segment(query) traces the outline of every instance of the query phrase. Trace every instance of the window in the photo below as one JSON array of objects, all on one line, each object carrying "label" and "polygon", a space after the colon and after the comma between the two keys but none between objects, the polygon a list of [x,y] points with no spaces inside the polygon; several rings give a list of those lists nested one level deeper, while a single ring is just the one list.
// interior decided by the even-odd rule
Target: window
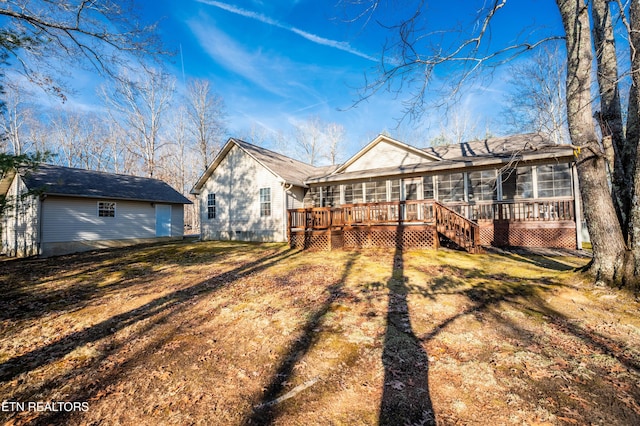
[{"label": "window", "polygon": [[496,181],[496,170],[487,170],[485,171],[476,171],[467,173],[468,179],[468,200],[470,201],[477,200],[475,201],[497,200]]},{"label": "window", "polygon": [[538,197],[542,198],[549,197],[559,197],[570,196],[572,195],[571,172],[569,164],[556,164],[552,165],[537,166],[537,177]]},{"label": "window", "polygon": [[115,217],[116,203],[114,202],[98,202],[98,217]]},{"label": "window", "polygon": [[533,198],[533,176],[532,167],[528,166],[507,170],[502,172],[502,200]]},{"label": "window", "polygon": [[405,200],[417,200],[418,198],[418,183],[411,181],[405,181],[404,183],[405,195]]},{"label": "window", "polygon": [[357,183],[353,184],[344,184],[344,194],[345,204],[363,203],[362,183]]},{"label": "window", "polygon": [[270,188],[260,188],[260,216],[263,217],[267,216],[271,216],[271,197]]},{"label": "window", "polygon": [[216,217],[216,201],[215,194],[208,194],[207,201],[207,215],[208,219],[215,219]]},{"label": "window", "polygon": [[434,190],[433,177],[431,176],[424,176],[423,179],[423,199],[427,200],[432,199],[434,199]]},{"label": "window", "polygon": [[340,205],[340,190],[339,186],[327,186],[322,188],[322,207],[332,207]]},{"label": "window", "polygon": [[438,192],[438,200],[445,202],[464,201],[464,184],[463,173],[454,173],[450,174],[437,176]]},{"label": "window", "polygon": [[399,201],[400,199],[400,179],[390,180],[391,184],[390,201]]},{"label": "window", "polygon": [[386,181],[376,181],[372,182],[366,182],[366,202],[387,202],[387,197],[386,192],[387,186]]},{"label": "window", "polygon": [[304,197],[303,204],[304,202],[304,207],[320,207],[320,187],[310,187],[307,191]]}]

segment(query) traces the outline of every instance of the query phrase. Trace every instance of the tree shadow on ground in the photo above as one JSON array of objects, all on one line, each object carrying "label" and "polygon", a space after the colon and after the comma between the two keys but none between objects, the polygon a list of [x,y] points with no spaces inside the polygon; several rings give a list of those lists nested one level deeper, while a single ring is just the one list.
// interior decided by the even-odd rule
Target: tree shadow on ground
[{"label": "tree shadow on ground", "polygon": [[[432,279],[435,285],[427,290],[410,287],[408,291],[436,301],[438,296],[457,295],[465,296],[471,304],[432,327],[430,331],[419,336],[419,341],[426,344],[433,340],[456,321],[467,316],[474,316],[477,321],[484,322],[490,318],[503,329],[501,334],[519,348],[514,351],[535,352],[532,356],[547,360],[538,366],[539,371],[529,371],[527,366],[513,369],[514,380],[529,384],[510,390],[522,399],[536,403],[545,395],[544,401],[550,401],[547,408],[559,418],[575,424],[587,421],[637,424],[640,419],[640,406],[629,401],[640,399],[640,390],[632,386],[626,389],[629,375],[640,377],[640,367],[634,350],[624,350],[625,345],[623,341],[606,336],[553,308],[546,299],[565,284],[550,278],[535,279],[514,277],[506,273],[494,274],[448,265],[446,275]],[[542,327],[531,329],[508,315],[503,313],[505,309],[518,313],[528,321],[544,323]],[[597,366],[597,359],[607,359],[620,365],[611,371]],[[547,347],[549,339],[564,339],[568,342],[574,341],[578,344],[565,343],[564,347]],[[472,276],[479,281],[472,284],[465,283],[460,276]],[[556,351],[563,356],[550,355]],[[516,261],[529,263],[517,257]]]},{"label": "tree shadow on ground", "polygon": [[253,413],[244,421],[244,425],[263,425],[272,424],[279,416],[278,405],[281,400],[285,385],[291,378],[295,367],[310,350],[314,346],[316,330],[329,311],[334,303],[345,297],[345,293],[342,290],[345,281],[350,273],[358,255],[357,252],[352,252],[347,261],[341,276],[335,283],[327,288],[328,293],[324,301],[320,306],[309,318],[291,347],[287,350],[287,354],[281,363],[268,386],[266,387],[258,404],[254,406]]},{"label": "tree shadow on ground", "polygon": [[[182,244],[182,242],[148,244],[132,247],[106,250],[40,259],[15,259],[0,263],[0,320],[10,320],[14,326],[20,322],[41,318],[51,313],[70,312],[84,308],[94,300],[127,288],[143,290],[143,285],[151,283],[166,274],[156,271],[160,267],[165,266],[193,264],[204,261],[202,254],[196,247],[193,253],[185,250],[186,246],[192,248],[193,244]],[[221,256],[220,252],[204,244],[207,249],[208,261],[215,256]],[[49,284],[53,281],[60,283],[54,288]]]},{"label": "tree shadow on ground", "polygon": [[404,272],[403,249],[397,248],[393,257],[392,275],[387,283],[388,293],[388,302],[386,328],[382,358],[384,369],[384,386],[380,409],[379,425],[401,425],[406,424],[435,425],[436,421],[429,390],[429,359],[421,341],[417,337],[413,331],[407,298],[410,291]]},{"label": "tree shadow on ground", "polygon": [[[232,283],[240,278],[259,272],[285,259],[298,255],[300,252],[288,250],[276,252],[241,265],[231,270],[217,275],[204,281],[157,298],[135,309],[113,316],[90,327],[66,335],[47,345],[40,347],[22,355],[11,358],[0,364],[0,381],[9,381],[24,373],[28,372],[61,359],[75,349],[114,334],[123,329],[144,320],[154,318],[154,322],[165,321],[169,318],[165,313],[171,313],[186,303],[193,303],[204,296]],[[39,388],[48,388],[48,384],[44,383]]]}]

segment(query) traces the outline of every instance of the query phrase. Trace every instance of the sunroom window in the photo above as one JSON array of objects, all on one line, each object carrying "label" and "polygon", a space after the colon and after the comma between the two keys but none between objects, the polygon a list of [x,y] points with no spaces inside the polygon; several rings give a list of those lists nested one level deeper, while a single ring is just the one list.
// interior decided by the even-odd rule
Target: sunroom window
[{"label": "sunroom window", "polygon": [[444,202],[464,201],[464,173],[451,173],[453,174],[440,175],[437,177],[438,189],[438,200]]},{"label": "sunroom window", "polygon": [[502,171],[502,199],[506,200],[519,199],[534,198],[533,189],[533,176],[532,167],[528,166],[524,166]]},{"label": "sunroom window", "polygon": [[468,201],[484,201],[497,200],[496,170],[486,170],[484,171],[475,171],[467,173],[468,179]]},{"label": "sunroom window", "polygon": [[569,164],[556,164],[552,165],[537,166],[538,197],[542,198],[551,197],[567,197],[572,195],[571,176],[571,172]]},{"label": "sunroom window", "polygon": [[386,191],[387,187],[386,181],[375,181],[371,182],[365,182],[366,192],[366,202],[383,202],[387,201]]}]

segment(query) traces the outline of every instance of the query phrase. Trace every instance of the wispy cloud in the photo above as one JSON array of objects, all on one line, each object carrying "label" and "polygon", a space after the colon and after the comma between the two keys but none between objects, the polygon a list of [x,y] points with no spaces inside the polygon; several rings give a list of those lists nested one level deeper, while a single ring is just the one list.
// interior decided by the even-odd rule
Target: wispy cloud
[{"label": "wispy cloud", "polygon": [[216,7],[237,15],[243,16],[296,34],[301,37],[316,44],[331,47],[354,55],[374,62],[378,61],[375,57],[368,55],[353,48],[349,43],[345,42],[328,39],[308,32],[287,24],[282,23],[267,16],[256,12],[236,7],[236,6],[213,0],[197,0],[201,3]]},{"label": "wispy cloud", "polygon": [[286,96],[283,90],[275,85],[275,80],[268,75],[268,71],[274,67],[274,61],[272,57],[267,60],[262,60],[262,56],[257,52],[248,52],[234,40],[221,31],[212,26],[207,25],[198,20],[190,20],[187,23],[200,44],[210,57],[222,66],[252,82],[270,93],[280,96]]}]

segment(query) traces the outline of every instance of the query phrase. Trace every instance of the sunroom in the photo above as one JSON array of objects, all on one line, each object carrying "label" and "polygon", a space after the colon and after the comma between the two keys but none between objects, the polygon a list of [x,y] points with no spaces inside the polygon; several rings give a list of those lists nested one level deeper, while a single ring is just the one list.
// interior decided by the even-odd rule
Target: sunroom
[{"label": "sunroom", "polygon": [[575,248],[581,246],[580,236],[579,205],[575,196],[577,179],[571,150],[557,151],[551,158],[548,154],[534,153],[501,156],[493,155],[480,158],[439,161],[400,167],[381,168],[336,174],[307,180],[309,187],[304,199],[305,209],[290,210],[290,232],[364,226],[403,226],[436,224],[435,205],[442,206],[477,226],[480,245],[550,247]]}]

